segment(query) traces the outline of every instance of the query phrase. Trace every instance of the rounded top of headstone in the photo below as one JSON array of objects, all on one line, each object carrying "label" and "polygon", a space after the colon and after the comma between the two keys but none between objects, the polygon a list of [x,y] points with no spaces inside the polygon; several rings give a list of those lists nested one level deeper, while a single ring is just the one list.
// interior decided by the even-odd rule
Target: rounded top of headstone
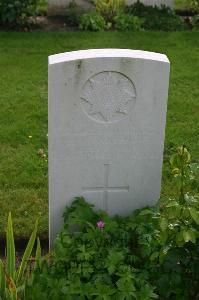
[{"label": "rounded top of headstone", "polygon": [[83,50],[67,52],[53,55],[49,56],[49,65],[70,61],[82,59],[99,58],[103,57],[104,58],[115,58],[113,57],[120,58],[131,58],[148,60],[157,61],[165,63],[169,63],[169,61],[166,55],[158,53],[145,51],[138,50],[124,49],[112,49],[108,48],[106,49],[95,49]]}]

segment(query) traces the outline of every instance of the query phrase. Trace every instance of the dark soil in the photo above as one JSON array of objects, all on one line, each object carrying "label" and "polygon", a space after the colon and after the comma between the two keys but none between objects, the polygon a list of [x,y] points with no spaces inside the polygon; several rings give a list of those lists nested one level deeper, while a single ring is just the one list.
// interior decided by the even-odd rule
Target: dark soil
[{"label": "dark soil", "polygon": [[[24,238],[20,239],[15,239],[16,256],[18,260],[19,259],[22,257],[22,256],[24,252],[28,242],[28,239]],[[40,240],[42,252],[42,255],[45,255],[49,250],[49,242],[48,238],[41,238]],[[6,242],[5,238],[0,238],[0,258],[4,259],[5,254]]]},{"label": "dark soil", "polygon": [[0,31],[20,31],[24,32],[39,31],[49,32],[56,31],[74,31],[78,30],[78,27],[71,26],[66,23],[66,17],[60,16],[51,17],[43,16],[37,16],[36,18],[30,17],[28,24],[24,26],[20,27],[16,27],[0,26]]},{"label": "dark soil", "polygon": [[194,17],[192,16],[197,15],[197,13],[193,11],[189,10],[177,10],[175,11],[177,15],[184,17]]}]

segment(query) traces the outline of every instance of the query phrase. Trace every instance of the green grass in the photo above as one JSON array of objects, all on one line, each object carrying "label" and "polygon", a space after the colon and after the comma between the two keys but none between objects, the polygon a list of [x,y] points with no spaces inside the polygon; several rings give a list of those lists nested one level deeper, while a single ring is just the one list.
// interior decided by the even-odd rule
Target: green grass
[{"label": "green grass", "polygon": [[171,61],[171,70],[165,148],[165,158],[162,193],[168,195],[174,190],[169,180],[168,167],[166,161],[176,146],[184,143],[191,151],[194,159],[198,159],[199,134],[198,136],[199,124],[199,32],[180,32],[176,33],[154,32],[123,33],[111,32],[101,33],[70,32],[66,33],[0,33],[0,68],[1,72],[0,115],[0,213],[0,234],[4,231],[8,211],[12,211],[16,233],[19,237],[28,235],[32,229],[36,216],[41,215],[39,232],[43,235],[47,234],[48,223],[47,210],[48,212],[47,163],[37,152],[42,148],[47,154],[47,59],[48,55],[66,51],[81,49],[111,47],[138,49],[166,53]]},{"label": "green grass", "polygon": [[180,10],[188,10],[186,9],[190,10],[191,9],[190,0],[175,0],[174,3],[175,9]]}]

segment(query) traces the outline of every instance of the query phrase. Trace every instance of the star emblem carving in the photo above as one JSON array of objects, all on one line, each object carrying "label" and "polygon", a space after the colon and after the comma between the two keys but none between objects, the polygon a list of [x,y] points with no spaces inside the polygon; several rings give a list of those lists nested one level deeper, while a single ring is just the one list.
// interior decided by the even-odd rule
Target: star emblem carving
[{"label": "star emblem carving", "polygon": [[87,103],[86,110],[88,115],[92,116],[97,119],[101,120],[105,122],[110,122],[111,120],[120,119],[128,113],[128,106],[130,102],[134,102],[136,97],[135,89],[133,83],[124,75],[120,73],[112,71],[105,71],[92,76],[86,83],[83,89],[82,100]]}]

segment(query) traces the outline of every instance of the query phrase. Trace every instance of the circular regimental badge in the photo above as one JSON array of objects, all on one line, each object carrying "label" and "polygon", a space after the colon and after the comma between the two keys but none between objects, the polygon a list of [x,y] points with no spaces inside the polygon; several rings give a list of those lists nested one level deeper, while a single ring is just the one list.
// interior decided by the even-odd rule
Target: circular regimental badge
[{"label": "circular regimental badge", "polygon": [[104,123],[112,123],[120,120],[126,117],[134,104],[136,100],[136,93],[134,85],[132,81],[126,76],[118,72],[112,71],[104,71],[94,75],[86,81],[83,87],[83,91],[81,95],[81,104],[84,111],[89,117],[96,121]]}]

